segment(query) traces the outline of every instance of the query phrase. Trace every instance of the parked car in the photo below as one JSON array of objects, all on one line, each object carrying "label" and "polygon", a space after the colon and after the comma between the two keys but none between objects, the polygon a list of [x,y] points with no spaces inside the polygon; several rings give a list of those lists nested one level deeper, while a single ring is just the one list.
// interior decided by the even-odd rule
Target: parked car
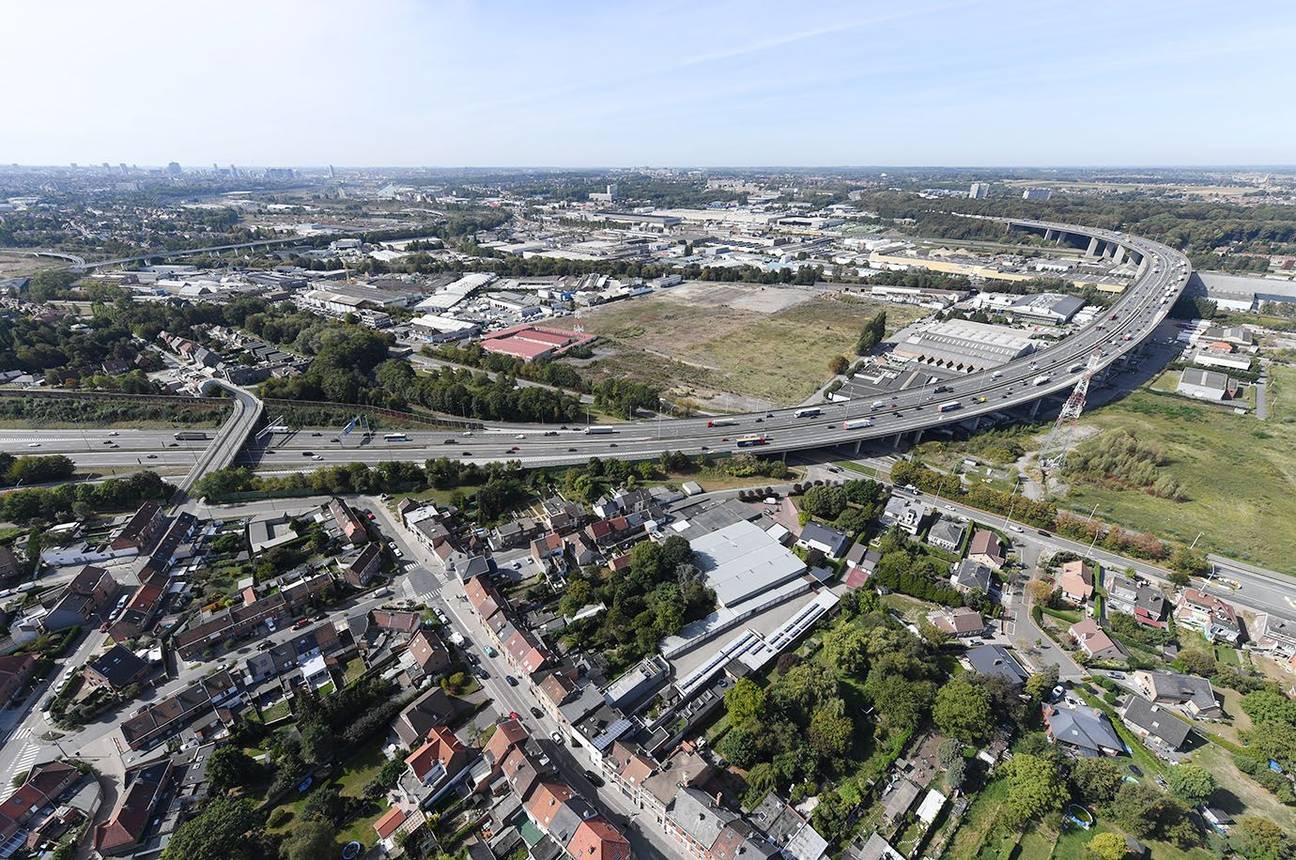
[{"label": "parked car", "polygon": [[537,719],[541,719],[544,715],[540,708],[534,706],[530,706],[529,710],[533,717]]},{"label": "parked car", "polygon": [[505,678],[506,682],[511,686],[516,687],[519,683],[515,677],[511,675],[506,675]]},{"label": "parked car", "polygon": [[588,770],[583,770],[583,775],[594,787],[598,788],[603,787],[604,783],[602,778],[592,771]]}]

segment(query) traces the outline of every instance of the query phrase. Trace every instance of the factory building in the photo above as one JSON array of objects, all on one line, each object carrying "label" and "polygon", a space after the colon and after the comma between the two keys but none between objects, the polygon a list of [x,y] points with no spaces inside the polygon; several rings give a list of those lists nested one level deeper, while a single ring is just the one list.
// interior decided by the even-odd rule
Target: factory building
[{"label": "factory building", "polygon": [[993,368],[1034,352],[1034,342],[1023,332],[1008,327],[963,320],[952,320],[933,325],[908,337],[893,349],[893,357],[932,366],[968,373]]}]

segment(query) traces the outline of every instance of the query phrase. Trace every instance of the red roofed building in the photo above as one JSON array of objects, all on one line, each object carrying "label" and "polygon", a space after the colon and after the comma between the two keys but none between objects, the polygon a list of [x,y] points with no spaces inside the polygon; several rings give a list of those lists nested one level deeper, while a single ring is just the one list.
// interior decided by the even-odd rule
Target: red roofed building
[{"label": "red roofed building", "polygon": [[525,742],[530,735],[517,719],[510,719],[499,723],[484,747],[483,752],[489,763],[494,767],[499,767],[512,748]]},{"label": "red roofed building", "polygon": [[425,742],[405,758],[405,762],[410,771],[421,784],[434,786],[458,774],[468,762],[468,755],[465,747],[447,726],[438,726],[429,730]]},{"label": "red roofed building", "polygon": [[629,860],[632,852],[628,840],[613,826],[601,817],[581,822],[567,847],[568,853],[576,860]]},{"label": "red roofed building", "polygon": [[530,361],[559,354],[575,346],[587,343],[594,339],[593,335],[569,332],[526,324],[520,324],[493,333],[480,340],[480,346],[486,351],[508,355]]},{"label": "red roofed building", "polygon": [[337,527],[346,541],[357,545],[366,541],[368,536],[364,523],[345,501],[335,497],[328,505],[328,509]]},{"label": "red roofed building", "polygon": [[511,636],[503,643],[509,662],[521,672],[529,675],[539,670],[548,660],[550,656],[548,651],[530,631],[515,630]]},{"label": "red roofed building", "polygon": [[50,761],[33,767],[24,781],[12,795],[0,804],[0,843],[6,842],[21,830],[26,829],[27,824],[43,812],[52,811],[58,800],[80,780],[82,775],[80,771],[60,761]]}]

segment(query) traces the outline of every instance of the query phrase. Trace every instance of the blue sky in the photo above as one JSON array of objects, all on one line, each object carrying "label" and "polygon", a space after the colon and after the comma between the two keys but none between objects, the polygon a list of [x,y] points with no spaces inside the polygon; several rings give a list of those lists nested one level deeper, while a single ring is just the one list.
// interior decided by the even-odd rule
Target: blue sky
[{"label": "blue sky", "polygon": [[1171,165],[1296,163],[1296,60],[1296,5],[1289,2],[1083,2],[781,2],[669,0],[658,2],[287,2],[137,2],[12,3],[5,11],[7,79],[0,162],[50,164],[97,162],[479,166],[766,165]]}]

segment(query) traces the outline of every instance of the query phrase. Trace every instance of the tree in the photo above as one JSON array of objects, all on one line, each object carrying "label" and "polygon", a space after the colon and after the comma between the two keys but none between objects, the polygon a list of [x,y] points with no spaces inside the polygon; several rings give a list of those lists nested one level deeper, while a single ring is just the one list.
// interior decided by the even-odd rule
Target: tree
[{"label": "tree", "polygon": [[883,310],[874,315],[864,327],[857,341],[855,350],[857,355],[866,355],[881,342],[885,335],[886,321],[886,312]]},{"label": "tree", "polygon": [[1188,818],[1189,809],[1180,801],[1153,786],[1143,783],[1126,783],[1121,786],[1115,798],[1109,805],[1109,811],[1120,825],[1138,838],[1157,838],[1166,839],[1180,845],[1191,844],[1195,838],[1195,830]]},{"label": "tree", "polygon": [[263,855],[261,821],[251,801],[245,798],[236,799],[226,796],[212,799],[198,815],[186,822],[175,831],[162,856],[164,860],[255,860]]},{"label": "tree", "polygon": [[1124,839],[1116,833],[1105,832],[1095,835],[1090,841],[1087,847],[1089,855],[1096,860],[1125,860],[1127,849]]},{"label": "tree", "polygon": [[1243,695],[1241,703],[1243,711],[1257,724],[1268,722],[1277,722],[1296,724],[1296,702],[1279,692],[1269,688],[1263,688]]},{"label": "tree", "polygon": [[868,632],[857,624],[848,623],[837,626],[823,636],[824,658],[838,673],[849,676],[861,675],[867,663],[868,645]]},{"label": "tree", "polygon": [[1170,769],[1167,780],[1170,789],[1174,794],[1193,805],[1204,803],[1213,794],[1217,787],[1213,774],[1201,766],[1193,763],[1185,763]]},{"label": "tree", "polygon": [[845,714],[845,702],[837,697],[824,703],[815,710],[809,725],[808,735],[811,745],[821,758],[830,762],[840,761],[850,749],[854,728],[853,721]]},{"label": "tree", "polygon": [[731,727],[721,740],[718,746],[719,753],[736,766],[742,768],[750,768],[759,761],[763,750],[763,735],[760,728],[744,725],[736,725]]},{"label": "tree", "polygon": [[1230,844],[1246,860],[1292,860],[1296,855],[1296,841],[1278,826],[1267,820],[1253,815],[1246,815],[1238,819],[1230,833]]},{"label": "tree", "polygon": [[766,704],[765,691],[749,678],[740,678],[725,694],[725,704],[730,724],[735,726],[751,724],[759,720],[764,712]]},{"label": "tree", "polygon": [[303,815],[308,818],[320,820],[337,826],[345,816],[348,804],[348,800],[339,793],[337,789],[330,785],[326,785],[315,789],[308,797],[303,810]]},{"label": "tree", "polygon": [[236,787],[243,787],[255,779],[258,772],[258,764],[235,744],[224,744],[216,749],[209,758],[206,771],[212,787],[215,791],[224,792]]},{"label": "tree", "polygon": [[1037,701],[1044,699],[1057,684],[1059,677],[1059,671],[1057,665],[1047,665],[1042,670],[1029,676],[1025,684],[1025,692]]},{"label": "tree", "polygon": [[336,830],[329,823],[310,819],[299,821],[281,847],[281,856],[286,860],[316,860],[337,855],[338,851]]},{"label": "tree", "polygon": [[840,375],[845,373],[849,367],[849,361],[845,355],[836,355],[829,361],[828,366],[829,371],[834,375]]},{"label": "tree", "polygon": [[1170,559],[1169,566],[1171,570],[1186,576],[1205,576],[1211,573],[1212,566],[1203,552],[1183,547],[1178,547]]},{"label": "tree", "polygon": [[1072,765],[1070,777],[1074,795],[1088,802],[1108,802],[1115,796],[1123,782],[1123,776],[1119,767],[1108,758],[1079,758]]},{"label": "tree", "polygon": [[983,687],[973,683],[966,675],[960,675],[947,682],[937,693],[933,711],[933,721],[944,734],[968,743],[978,743],[988,736],[994,725],[989,695]]},{"label": "tree", "polygon": [[1052,759],[1019,753],[1001,767],[1000,772],[1007,779],[1008,785],[1005,806],[1005,824],[1018,829],[1028,822],[1060,809],[1069,796],[1057,765]]},{"label": "tree", "polygon": [[811,514],[827,520],[834,520],[847,508],[847,498],[846,491],[841,486],[822,485],[812,487],[803,495],[801,505],[802,509]]}]

